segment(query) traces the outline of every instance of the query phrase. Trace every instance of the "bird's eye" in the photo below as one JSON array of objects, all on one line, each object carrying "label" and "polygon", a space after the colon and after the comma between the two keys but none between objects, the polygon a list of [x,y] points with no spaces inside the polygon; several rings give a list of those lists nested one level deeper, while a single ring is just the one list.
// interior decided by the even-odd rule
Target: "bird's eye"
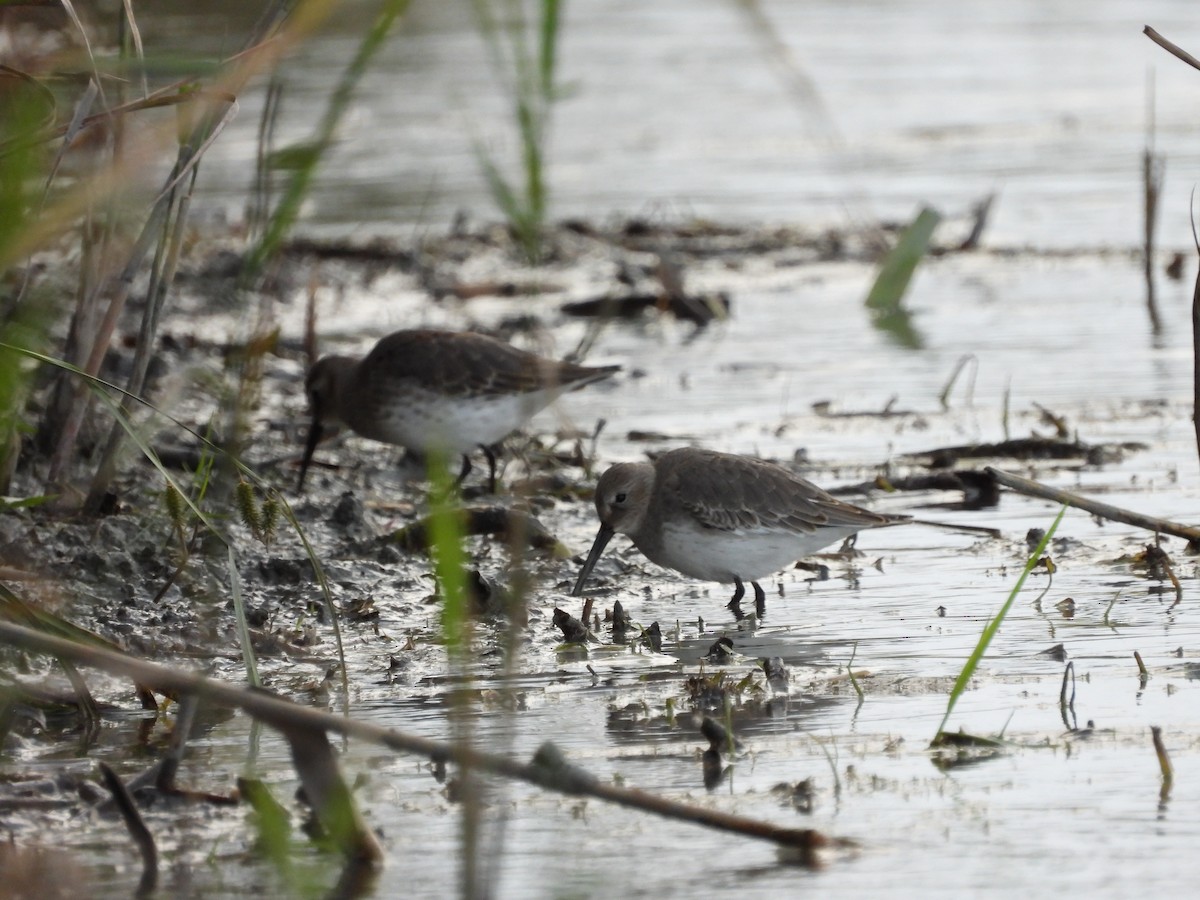
[{"label": "bird's eye", "polygon": [[626,492],[619,492],[614,497],[614,502],[618,504],[624,503],[626,499]]}]

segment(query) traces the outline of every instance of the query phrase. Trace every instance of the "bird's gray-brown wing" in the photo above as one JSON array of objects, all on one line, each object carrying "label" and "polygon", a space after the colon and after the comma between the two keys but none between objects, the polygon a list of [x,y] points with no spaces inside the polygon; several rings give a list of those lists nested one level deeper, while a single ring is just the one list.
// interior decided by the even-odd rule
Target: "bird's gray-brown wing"
[{"label": "bird's gray-brown wing", "polygon": [[370,353],[363,368],[374,375],[377,380],[410,380],[450,396],[478,396],[525,393],[549,387],[578,387],[609,375],[620,367],[586,367],[544,358],[482,335],[431,330],[408,330],[394,333],[382,339]]},{"label": "bird's gray-brown wing", "polygon": [[703,527],[721,530],[783,530],[803,534],[812,533],[822,526],[864,528],[905,521],[907,517],[880,514],[840,501],[809,482],[775,464],[750,458],[692,450],[672,461],[670,454],[659,460],[658,478],[668,504],[684,509]]}]

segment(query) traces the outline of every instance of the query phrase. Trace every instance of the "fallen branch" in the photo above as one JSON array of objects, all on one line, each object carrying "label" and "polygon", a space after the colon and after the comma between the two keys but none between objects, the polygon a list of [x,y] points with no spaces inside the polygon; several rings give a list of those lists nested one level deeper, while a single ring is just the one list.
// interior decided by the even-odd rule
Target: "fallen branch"
[{"label": "fallen branch", "polygon": [[1050,500],[1083,510],[1106,519],[1144,528],[1154,532],[1172,535],[1186,539],[1194,546],[1200,546],[1200,529],[1163,519],[1138,513],[1052,487],[987,466],[984,471],[991,474],[997,482],[1019,493]]},{"label": "fallen branch", "polygon": [[1001,458],[1019,461],[1080,459],[1092,464],[1121,460],[1127,452],[1146,450],[1146,444],[1131,442],[1092,445],[1076,440],[1064,440],[1059,437],[1035,437],[1011,439],[996,443],[985,443],[945,447],[903,454],[901,459],[917,461],[930,468],[951,469],[963,459],[994,459]]},{"label": "fallen branch", "polygon": [[249,689],[100,648],[83,646],[0,620],[0,641],[22,649],[50,654],[81,664],[132,677],[162,693],[193,694],[215,703],[234,706],[291,736],[297,730],[330,732],[384,746],[391,749],[531,783],[548,790],[596,798],[664,817],[693,823],[747,837],[769,841],[796,854],[799,862],[808,865],[819,865],[818,852],[826,846],[851,846],[852,842],[829,839],[815,829],[784,828],[761,821],[679,802],[638,790],[600,781],[594,776],[566,763],[552,743],[544,743],[531,763],[522,763],[499,754],[487,753],[302,706],[260,690]]}]

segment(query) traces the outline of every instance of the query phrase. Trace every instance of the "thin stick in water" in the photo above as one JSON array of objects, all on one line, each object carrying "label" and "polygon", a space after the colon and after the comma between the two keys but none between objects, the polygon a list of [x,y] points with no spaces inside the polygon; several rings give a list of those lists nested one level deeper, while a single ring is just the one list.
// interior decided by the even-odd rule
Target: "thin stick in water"
[{"label": "thin stick in water", "polygon": [[143,869],[135,896],[140,897],[149,896],[156,888],[158,856],[155,842],[126,786],[111,768],[101,760],[98,765],[104,780],[142,857]]},{"label": "thin stick in water", "polygon": [[1151,531],[1180,537],[1200,546],[1200,528],[1185,525],[1169,520],[1138,513],[1088,498],[990,467],[985,467],[985,471],[1000,484],[1022,494],[1041,498],[1068,505],[1107,519],[1147,529]]},{"label": "thin stick in water", "polygon": [[1200,60],[1167,39],[1150,26],[1144,26],[1143,33],[1157,44],[1182,61],[1200,71]]},{"label": "thin stick in water", "polygon": [[1164,176],[1165,159],[1155,152],[1155,89],[1154,74],[1152,69],[1147,73],[1146,102],[1147,116],[1145,145],[1142,157],[1143,197],[1144,204],[1143,263],[1147,308],[1154,336],[1161,334],[1162,324],[1157,307],[1154,274],[1155,240],[1159,200]]},{"label": "thin stick in water", "polygon": [[1151,730],[1153,743],[1160,767],[1164,788],[1169,788],[1173,780],[1173,767],[1163,741],[1161,727],[1152,725]]},{"label": "thin stick in water", "polygon": [[[1198,451],[1200,452],[1200,386],[1200,271],[1198,271],[1194,287],[1192,303],[1193,355],[1193,419]],[[1194,211],[1195,188],[1189,199],[1189,211],[1194,245],[1200,257],[1200,237],[1197,233]]]}]

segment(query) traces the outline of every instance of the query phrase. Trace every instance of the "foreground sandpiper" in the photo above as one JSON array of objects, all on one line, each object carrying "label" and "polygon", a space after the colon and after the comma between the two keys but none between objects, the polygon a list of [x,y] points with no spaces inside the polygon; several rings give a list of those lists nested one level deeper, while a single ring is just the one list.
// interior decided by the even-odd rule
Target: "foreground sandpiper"
[{"label": "foreground sandpiper", "polygon": [[867,528],[908,522],[908,517],[876,513],[839,500],[780,465],[754,458],[686,447],[664,453],[653,462],[615,464],[600,477],[594,500],[601,525],[572,593],[579,596],[590,573],[614,533],[626,534],[649,560],[696,579],[736,585],[729,607],[737,612],[748,580],[752,584],[760,616],[765,606],[765,595],[757,580],[805,556]]},{"label": "foreground sandpiper", "polygon": [[590,367],[544,358],[483,335],[433,330],[402,330],[382,338],[365,357],[327,356],[318,361],[307,376],[306,387],[313,415],[297,487],[302,489],[312,455],[327,425],[345,425],[363,437],[406,447],[426,455],[431,451],[463,456],[459,483],[470,470],[469,452],[480,446],[489,460],[489,485],[495,490],[495,455],[492,447],[563,393],[611,376],[620,366]]}]

